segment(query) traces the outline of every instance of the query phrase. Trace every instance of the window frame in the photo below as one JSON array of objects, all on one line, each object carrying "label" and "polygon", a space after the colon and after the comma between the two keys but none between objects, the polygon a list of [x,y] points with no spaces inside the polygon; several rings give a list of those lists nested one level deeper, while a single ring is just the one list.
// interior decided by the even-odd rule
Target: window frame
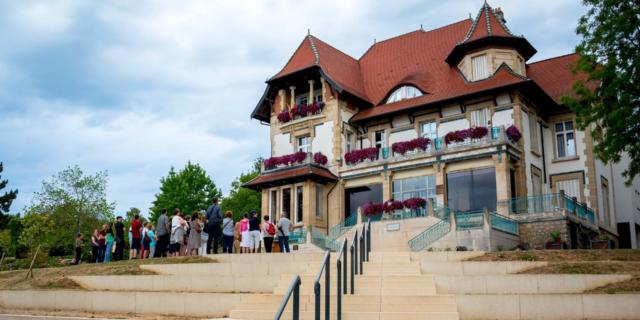
[{"label": "window frame", "polygon": [[[386,138],[387,140],[386,134],[386,130],[382,129],[384,130],[377,130],[373,132],[373,146],[379,149],[380,150],[387,147],[387,143]],[[380,133],[380,138],[381,136],[380,143],[381,147],[378,147],[378,142],[379,142],[377,138],[378,133]]]},{"label": "window frame", "polygon": [[[433,141],[436,137],[437,139],[437,131],[438,127],[437,125],[437,121],[433,119],[429,119],[431,120],[426,120],[419,122],[419,124],[420,136],[424,138],[428,138],[432,140]],[[424,129],[426,125],[433,125],[433,132],[429,133],[426,133]]]},{"label": "window frame", "polygon": [[[411,85],[402,85],[389,94],[386,100],[386,104],[394,103],[400,101],[415,98],[424,95],[424,94],[420,89],[415,86]],[[410,95],[410,90],[412,91]]]},{"label": "window frame", "polygon": [[[577,157],[576,135],[575,126],[573,119],[566,119],[554,122],[554,133],[553,137],[554,139],[555,153],[556,159],[569,159]],[[569,154],[568,142],[567,135],[572,134],[573,146],[572,150],[573,154]],[[563,139],[564,155],[560,156],[560,144],[557,139],[560,135]],[[566,124],[571,122],[571,129],[566,129]],[[558,132],[558,124],[562,124],[562,130]]]},{"label": "window frame", "polygon": [[[472,81],[477,81],[481,80],[486,79],[490,76],[488,61],[488,57],[486,53],[482,53],[471,57],[470,59],[471,71],[471,75]],[[479,61],[480,58],[483,58],[484,64],[484,70],[482,75],[478,75],[476,72],[476,67],[474,63],[475,61]]]},{"label": "window frame", "polygon": [[[601,185],[602,205],[603,209],[602,211],[603,221],[605,225],[610,226],[611,226],[610,205],[609,196],[610,192],[608,179],[607,179],[603,176],[601,176]],[[606,194],[605,192],[606,189]]]},{"label": "window frame", "polygon": [[540,148],[539,134],[538,136],[539,126],[537,119],[537,117],[533,112],[528,114],[529,126],[529,134],[531,150],[534,154],[538,155],[540,152],[541,146]]},{"label": "window frame", "polygon": [[[312,146],[310,133],[305,135],[297,136],[296,139],[296,149],[298,152],[301,151],[308,153],[313,152],[311,151]],[[308,139],[308,143],[306,144],[301,144],[301,139]],[[305,147],[305,150],[302,150],[303,147]]]},{"label": "window frame", "polygon": [[[301,223],[300,218],[304,221],[304,188],[302,184],[296,184],[295,186],[294,184],[295,192],[294,209],[295,213],[293,218],[294,224]],[[300,212],[301,217],[297,217]],[[301,190],[300,194],[297,190]]]},{"label": "window frame", "polygon": [[323,201],[324,193],[323,186],[319,184],[316,184],[315,189],[315,197],[316,201],[315,212],[315,217],[318,219],[323,219],[324,215],[324,210]]}]

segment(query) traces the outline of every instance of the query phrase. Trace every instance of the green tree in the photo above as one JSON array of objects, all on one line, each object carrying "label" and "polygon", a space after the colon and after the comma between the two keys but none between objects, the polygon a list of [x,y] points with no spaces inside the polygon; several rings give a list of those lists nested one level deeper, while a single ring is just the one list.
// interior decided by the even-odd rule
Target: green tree
[{"label": "green tree", "polygon": [[171,212],[174,208],[178,208],[187,215],[196,210],[205,210],[211,204],[212,198],[221,198],[221,191],[216,186],[214,182],[200,165],[188,162],[184,168],[177,173],[172,166],[167,176],[161,178],[160,193],[157,194],[152,206],[150,219],[154,224],[160,215],[163,208],[165,208]]},{"label": "green tree", "polygon": [[[18,190],[11,190],[8,192],[6,192],[2,195],[0,195],[0,220],[4,220],[2,216],[6,213],[8,213],[13,200],[15,200],[17,196]],[[0,180],[0,190],[4,189],[8,185],[8,180]],[[3,164],[4,163],[0,162],[0,175],[3,170]],[[1,174],[0,177],[1,179]]]},{"label": "green tree", "polygon": [[243,184],[255,178],[260,174],[260,170],[263,160],[262,158],[258,158],[254,162],[249,172],[245,173],[241,173],[241,175],[232,182],[229,196],[223,199],[221,205],[221,209],[225,212],[229,210],[233,212],[235,221],[239,220],[243,213],[246,213],[252,210],[257,210],[258,212],[261,208],[261,192],[241,187]]},{"label": "green tree", "polygon": [[35,197],[25,211],[22,226],[21,244],[28,245],[33,244],[22,238],[33,236],[30,232],[40,232],[39,225],[31,226],[40,223],[45,219],[38,216],[47,217],[45,226],[52,237],[45,236],[43,245],[46,245],[52,255],[63,254],[70,254],[73,250],[76,232],[82,232],[87,238],[95,229],[114,219],[113,212],[116,204],[106,200],[107,172],[99,172],[93,175],[86,174],[77,166],[72,166],[60,172],[49,180],[43,180],[41,190],[35,193]]},{"label": "green tree", "polygon": [[587,75],[576,82],[573,87],[574,95],[562,97],[562,102],[575,112],[577,127],[583,130],[590,129],[595,142],[594,152],[598,158],[605,162],[618,162],[625,151],[631,159],[629,166],[623,173],[628,183],[640,173],[640,112],[640,6],[636,0],[582,0],[589,10],[580,19],[576,32],[582,39],[576,50],[580,57],[573,67],[575,71]]}]

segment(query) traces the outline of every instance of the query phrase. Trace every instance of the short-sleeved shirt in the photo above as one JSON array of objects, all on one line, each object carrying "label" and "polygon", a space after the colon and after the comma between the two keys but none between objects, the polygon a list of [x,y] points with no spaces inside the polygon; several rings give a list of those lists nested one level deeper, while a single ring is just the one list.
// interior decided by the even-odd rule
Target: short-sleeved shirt
[{"label": "short-sleeved shirt", "polygon": [[229,236],[233,236],[234,234],[234,224],[233,219],[227,217],[223,219],[222,226],[222,231],[223,235]]},{"label": "short-sleeved shirt", "polygon": [[253,217],[249,219],[249,231],[260,231],[260,221],[257,217]]},{"label": "short-sleeved shirt", "polygon": [[81,248],[83,245],[83,240],[80,238],[76,238],[76,248]]},{"label": "short-sleeved shirt", "polygon": [[136,219],[131,223],[132,235],[133,239],[140,239],[141,237],[140,228],[141,230],[141,222],[137,219]]},{"label": "short-sleeved shirt", "polygon": [[116,233],[116,239],[120,241],[123,241],[124,239],[124,225],[122,222],[118,221],[115,225]]},{"label": "short-sleeved shirt", "polygon": [[151,239],[150,243],[150,247],[155,247],[156,245],[155,234],[153,230],[148,230],[147,233],[150,239]]},{"label": "short-sleeved shirt", "polygon": [[161,214],[157,221],[157,223],[156,232],[158,236],[159,237],[164,235],[168,233],[166,225],[169,223],[166,214]]},{"label": "short-sleeved shirt", "polygon": [[289,232],[291,224],[290,220],[288,218],[284,217],[285,218],[281,218],[278,222],[278,233],[279,237],[280,235],[289,236]]}]

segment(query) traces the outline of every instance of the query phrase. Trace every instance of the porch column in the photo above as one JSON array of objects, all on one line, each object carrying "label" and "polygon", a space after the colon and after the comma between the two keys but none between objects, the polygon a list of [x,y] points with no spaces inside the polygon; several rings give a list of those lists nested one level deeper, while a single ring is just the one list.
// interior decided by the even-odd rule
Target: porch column
[{"label": "porch column", "polygon": [[433,165],[434,166],[436,185],[436,206],[449,206],[446,203],[446,190],[445,186],[446,174],[446,163],[440,162]]},{"label": "porch column", "polygon": [[295,91],[296,87],[294,86],[290,86],[290,92],[291,96],[290,101],[290,108],[293,108],[295,105]]},{"label": "porch column", "polygon": [[492,156],[495,166],[496,183],[497,213],[504,216],[508,216],[509,214],[510,187],[510,173],[508,161],[507,156],[505,151],[500,154],[494,155]]},{"label": "porch column", "polygon": [[320,77],[321,87],[322,101],[326,103],[327,99],[326,98],[326,80],[322,77]]},{"label": "porch column", "polygon": [[284,89],[280,89],[278,92],[280,98],[279,105],[280,109],[279,112],[285,110],[286,106],[286,92]]},{"label": "porch column", "polygon": [[315,213],[314,208],[315,201],[312,201],[312,198],[316,198],[311,196],[315,194],[315,185],[312,181],[308,180],[303,183],[303,222],[306,227],[311,225],[315,226]]},{"label": "porch column", "polygon": [[309,85],[309,91],[308,104],[312,104],[314,101],[314,80],[310,80],[308,81]]},{"label": "porch column", "polygon": [[382,179],[382,189],[383,197],[382,201],[385,202],[391,199],[393,194],[392,189],[392,178],[393,172],[389,171],[385,171],[381,173]]}]

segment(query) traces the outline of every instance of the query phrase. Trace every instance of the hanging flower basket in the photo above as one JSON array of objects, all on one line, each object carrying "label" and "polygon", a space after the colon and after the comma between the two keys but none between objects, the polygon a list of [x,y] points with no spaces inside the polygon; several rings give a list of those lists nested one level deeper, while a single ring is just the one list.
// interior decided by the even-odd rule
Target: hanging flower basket
[{"label": "hanging flower basket", "polygon": [[392,152],[403,155],[407,152],[416,150],[420,150],[425,151],[428,147],[431,141],[429,138],[420,137],[415,139],[407,141],[399,142],[392,144]]},{"label": "hanging flower basket", "polygon": [[363,208],[363,214],[368,217],[380,214],[383,212],[384,208],[383,209],[383,204],[379,204],[371,202],[369,203],[364,205]]},{"label": "hanging flower basket", "polygon": [[368,148],[357,150],[355,150],[345,153],[344,157],[346,164],[351,165],[359,163],[368,160],[373,161],[377,159],[378,155],[378,149],[374,147]]},{"label": "hanging flower basket", "polygon": [[325,155],[320,152],[316,153],[315,153],[313,157],[314,163],[320,165],[324,166],[325,165],[328,163],[328,159]]},{"label": "hanging flower basket", "polygon": [[291,121],[291,115],[288,110],[282,110],[277,116],[278,119],[280,123],[286,123],[290,121]]},{"label": "hanging flower basket", "polygon": [[272,169],[279,166],[287,166],[295,164],[304,162],[307,156],[307,152],[300,151],[295,153],[281,156],[268,158],[264,162],[265,169]]},{"label": "hanging flower basket", "polygon": [[521,139],[522,135],[521,133],[515,125],[511,125],[505,131],[507,136],[510,140],[514,142],[518,142]]},{"label": "hanging flower basket", "polygon": [[416,210],[420,208],[425,208],[426,206],[426,200],[422,198],[416,197],[414,198],[410,198],[403,201],[403,206],[408,209],[412,210]]}]

